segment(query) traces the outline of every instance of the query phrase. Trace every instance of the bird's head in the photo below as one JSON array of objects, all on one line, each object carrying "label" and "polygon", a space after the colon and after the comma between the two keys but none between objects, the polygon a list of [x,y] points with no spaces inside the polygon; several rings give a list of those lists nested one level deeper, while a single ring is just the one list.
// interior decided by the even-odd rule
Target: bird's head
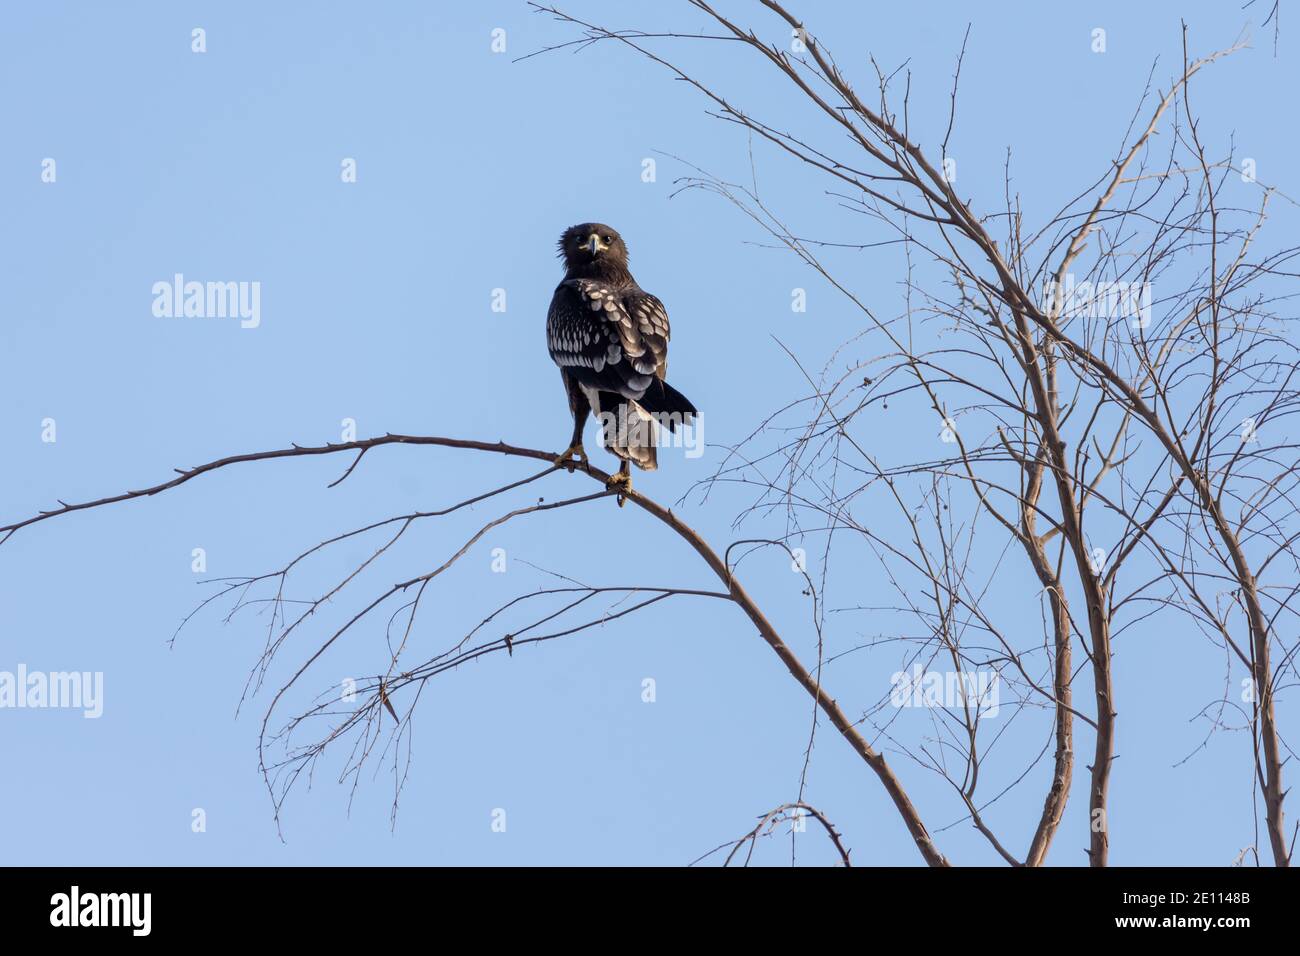
[{"label": "bird's head", "polygon": [[610,227],[600,223],[584,223],[570,227],[564,232],[558,244],[560,258],[564,260],[567,271],[572,274],[586,274],[627,270],[627,248],[620,234]]}]

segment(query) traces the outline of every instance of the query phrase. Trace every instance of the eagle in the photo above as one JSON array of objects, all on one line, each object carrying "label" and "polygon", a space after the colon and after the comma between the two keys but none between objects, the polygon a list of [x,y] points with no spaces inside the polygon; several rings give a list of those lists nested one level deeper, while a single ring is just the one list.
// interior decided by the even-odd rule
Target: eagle
[{"label": "eagle", "polygon": [[620,472],[609,479],[609,485],[625,491],[631,488],[630,462],[647,471],[657,468],[658,427],[665,424],[671,429],[693,424],[698,413],[692,402],[665,381],[670,327],[666,308],[657,297],[642,290],[629,271],[627,246],[619,233],[605,224],[591,222],[569,227],[559,239],[559,257],[564,261],[565,275],[555,291],[547,315],[547,344],[551,357],[560,370],[574,423],[571,441],[555,465],[587,459],[581,440],[588,413],[602,422],[602,446],[621,459]]}]

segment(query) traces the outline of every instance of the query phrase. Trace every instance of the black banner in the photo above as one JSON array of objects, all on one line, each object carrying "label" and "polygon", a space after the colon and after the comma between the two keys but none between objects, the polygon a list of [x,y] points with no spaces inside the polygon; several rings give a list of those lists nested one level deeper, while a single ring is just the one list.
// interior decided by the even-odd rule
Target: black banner
[{"label": "black banner", "polygon": [[373,933],[403,932],[432,921],[492,935],[538,932],[562,919],[594,924],[614,918],[641,933],[715,925],[742,934],[778,923],[807,931],[810,919],[825,918],[827,928],[844,919],[925,939],[1011,940],[1022,931],[1040,929],[1087,938],[1099,934],[1183,940],[1194,933],[1229,945],[1236,934],[1261,929],[1275,933],[1293,928],[1296,885],[1287,873],[1264,869],[872,869],[751,869],[743,873],[713,869],[471,869],[367,868],[217,869],[36,868],[0,870],[0,917],[9,941],[76,936],[82,944],[109,938],[246,942],[255,926],[258,942],[361,942]]}]

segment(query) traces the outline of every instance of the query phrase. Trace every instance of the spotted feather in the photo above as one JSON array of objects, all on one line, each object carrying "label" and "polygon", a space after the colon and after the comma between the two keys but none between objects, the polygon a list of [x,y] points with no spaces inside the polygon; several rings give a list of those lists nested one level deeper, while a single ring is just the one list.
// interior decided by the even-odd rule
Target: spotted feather
[{"label": "spotted feather", "polygon": [[557,288],[548,313],[547,327],[549,352],[558,367],[575,371],[579,382],[586,387],[615,392],[633,401],[641,399],[655,377],[664,379],[670,330],[667,313],[661,301],[634,285],[615,285],[598,279],[576,278],[564,280]]}]

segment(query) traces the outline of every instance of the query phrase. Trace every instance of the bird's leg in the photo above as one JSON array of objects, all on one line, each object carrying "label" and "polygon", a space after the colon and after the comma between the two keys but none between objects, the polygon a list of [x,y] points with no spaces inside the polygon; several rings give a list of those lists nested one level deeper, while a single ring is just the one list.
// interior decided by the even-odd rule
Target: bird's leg
[{"label": "bird's leg", "polygon": [[609,477],[606,482],[607,489],[619,488],[620,492],[617,499],[618,507],[624,507],[626,493],[632,490],[630,470],[630,463],[623,459],[619,472]]},{"label": "bird's leg", "polygon": [[576,460],[581,460],[584,464],[588,461],[582,442],[583,418],[575,416],[575,422],[574,431],[569,446],[564,453],[554,460],[553,465],[557,467],[566,467],[569,472],[573,472]]}]

